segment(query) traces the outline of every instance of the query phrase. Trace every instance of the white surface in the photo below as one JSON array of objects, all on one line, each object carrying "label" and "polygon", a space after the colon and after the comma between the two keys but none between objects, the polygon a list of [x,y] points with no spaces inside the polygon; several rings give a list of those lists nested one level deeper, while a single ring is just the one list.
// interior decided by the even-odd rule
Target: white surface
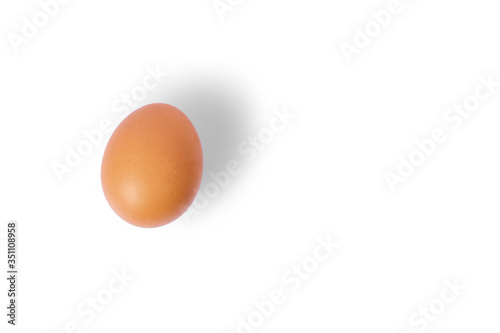
[{"label": "white surface", "polygon": [[[19,321],[16,329],[7,325],[3,309],[1,331],[60,333],[70,321],[76,321],[83,332],[237,332],[238,316],[246,317],[255,310],[253,303],[268,298],[274,288],[289,292],[290,286],[281,279],[288,269],[314,253],[316,238],[330,236],[342,243],[338,250],[256,330],[254,332],[418,332],[408,321],[414,312],[442,295],[446,279],[457,279],[468,288],[426,329],[430,332],[498,332],[500,286],[498,227],[500,114],[500,90],[456,131],[449,130],[449,139],[393,194],[382,176],[396,169],[398,155],[407,155],[415,148],[413,140],[427,138],[434,127],[445,126],[441,118],[446,109],[474,92],[479,76],[492,73],[499,80],[498,3],[490,0],[462,1],[404,1],[404,10],[348,65],[338,45],[353,41],[355,27],[370,21],[370,11],[386,8],[389,1],[244,1],[221,21],[209,0],[173,1],[71,1],[17,54],[7,39],[8,32],[20,33],[23,15],[29,17],[40,9],[36,1],[1,2],[0,87],[2,91],[0,121],[1,170],[0,175],[0,219],[3,233],[8,220],[19,221]],[[215,105],[236,105],[222,131],[232,140],[212,164],[221,166],[234,158],[242,161],[243,171],[190,225],[180,221],[159,229],[142,230],[124,223],[110,210],[101,191],[99,175],[104,141],[60,183],[50,164],[64,159],[67,145],[74,147],[84,138],[81,131],[93,129],[105,118],[119,119],[111,110],[112,102],[141,83],[147,73],[145,68],[158,66],[171,74],[140,103],[165,102],[187,109],[205,89]],[[285,105],[298,116],[252,163],[235,153],[238,144],[268,125],[274,108]],[[89,325],[76,312],[79,305],[102,290],[123,267],[135,277]],[[223,140],[209,143],[213,135],[200,120],[196,125],[213,155]],[[2,279],[0,304],[6,303],[6,282]],[[2,268],[7,259],[2,249]]]}]

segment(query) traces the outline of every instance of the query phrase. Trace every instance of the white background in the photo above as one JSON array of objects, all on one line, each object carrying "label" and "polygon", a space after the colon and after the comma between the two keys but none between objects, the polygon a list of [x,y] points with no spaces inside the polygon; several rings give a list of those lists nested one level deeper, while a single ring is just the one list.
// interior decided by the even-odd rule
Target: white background
[{"label": "white background", "polygon": [[[254,332],[418,332],[408,321],[414,312],[440,297],[446,279],[457,280],[468,288],[425,329],[430,332],[499,332],[500,286],[498,227],[500,114],[500,89],[455,131],[441,119],[445,110],[474,93],[480,74],[500,79],[498,68],[500,58],[498,4],[490,0],[458,1],[402,1],[403,11],[348,64],[340,48],[341,41],[352,43],[356,29],[371,21],[370,11],[387,8],[388,1],[328,1],[244,0],[221,20],[210,0],[166,1],[73,0],[62,6],[49,23],[15,53],[7,34],[20,34],[24,17],[30,18],[41,9],[36,0],[2,1],[0,5],[1,42],[0,47],[0,152],[0,220],[4,234],[8,220],[19,221],[19,290],[18,327],[6,325],[6,280],[1,282],[2,331],[62,333],[69,322],[76,321],[82,332],[237,332],[238,317],[246,318],[255,310],[254,301],[266,300],[273,289],[291,290],[281,276],[314,252],[317,237],[331,237],[342,243],[339,249],[293,293]],[[179,221],[158,229],[142,230],[121,221],[109,207],[100,187],[100,163],[109,133],[71,174],[59,181],[51,165],[65,160],[67,146],[74,147],[85,138],[81,131],[95,129],[103,118],[118,119],[110,105],[143,81],[147,67],[160,67],[171,74],[139,104],[158,102],[173,104],[188,114],[201,134],[208,166],[218,172],[231,158],[242,162],[242,172],[190,223]],[[428,138],[434,127],[444,127],[450,137],[395,192],[391,192],[383,173],[396,171],[399,155],[407,156],[416,148],[414,140]],[[298,116],[251,164],[236,152],[236,146],[268,125],[274,109],[286,106]],[[105,289],[116,271],[124,269],[135,278],[88,324],[77,313],[78,306]],[[2,268],[5,272],[5,239],[0,238]]]}]

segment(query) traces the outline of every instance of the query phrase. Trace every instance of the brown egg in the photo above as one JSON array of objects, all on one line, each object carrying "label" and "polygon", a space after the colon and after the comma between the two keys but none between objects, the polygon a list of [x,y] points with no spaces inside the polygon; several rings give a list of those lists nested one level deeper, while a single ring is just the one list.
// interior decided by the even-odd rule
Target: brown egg
[{"label": "brown egg", "polygon": [[124,220],[138,227],[150,228],[162,226],[175,220],[183,214],[192,203],[199,189],[202,177],[203,163],[202,147],[196,130],[188,118],[178,108],[165,104],[150,104],[133,112],[122,121],[111,136],[104,153],[101,170],[101,182],[106,199],[113,210]]}]

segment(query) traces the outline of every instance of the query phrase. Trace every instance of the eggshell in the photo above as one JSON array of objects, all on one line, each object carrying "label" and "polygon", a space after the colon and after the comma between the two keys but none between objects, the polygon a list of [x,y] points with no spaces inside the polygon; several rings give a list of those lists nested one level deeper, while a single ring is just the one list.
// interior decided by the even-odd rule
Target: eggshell
[{"label": "eggshell", "polygon": [[101,182],[106,199],[113,210],[124,220],[135,226],[147,228],[159,227],[169,223],[180,217],[192,203],[199,189],[202,177],[203,165],[203,156],[201,143],[195,128],[186,115],[173,106],[165,104],[149,104],[133,112],[122,121],[111,136],[104,153],[101,169]]}]

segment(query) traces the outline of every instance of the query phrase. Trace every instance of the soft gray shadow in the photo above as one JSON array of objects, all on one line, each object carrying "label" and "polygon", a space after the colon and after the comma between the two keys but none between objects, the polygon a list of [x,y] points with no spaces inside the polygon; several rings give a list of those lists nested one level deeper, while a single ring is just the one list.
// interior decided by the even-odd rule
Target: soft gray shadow
[{"label": "soft gray shadow", "polygon": [[172,87],[169,93],[170,97],[167,103],[177,107],[187,115],[197,129],[203,147],[204,161],[204,173],[201,188],[210,180],[208,176],[211,171],[216,172],[223,171],[230,160],[239,159],[237,149],[240,143],[250,134],[252,126],[251,107],[246,101],[246,93],[244,87],[235,80],[227,77],[202,74],[183,78],[180,82],[176,81],[175,87]]}]

